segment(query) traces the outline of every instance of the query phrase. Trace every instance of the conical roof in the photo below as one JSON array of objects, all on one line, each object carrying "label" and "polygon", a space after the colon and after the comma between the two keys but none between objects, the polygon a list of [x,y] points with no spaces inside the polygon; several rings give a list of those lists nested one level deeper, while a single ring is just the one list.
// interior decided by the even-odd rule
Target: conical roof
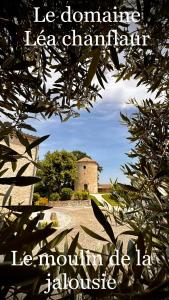
[{"label": "conical roof", "polygon": [[97,162],[96,161],[91,159],[92,158],[86,157],[85,157],[81,159],[76,162],[83,162],[86,163],[84,162],[96,163],[97,165]]}]

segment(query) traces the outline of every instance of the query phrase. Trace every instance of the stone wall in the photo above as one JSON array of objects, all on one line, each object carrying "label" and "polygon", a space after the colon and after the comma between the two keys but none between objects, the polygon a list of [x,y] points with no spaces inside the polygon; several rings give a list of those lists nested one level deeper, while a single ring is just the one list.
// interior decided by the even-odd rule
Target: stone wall
[{"label": "stone wall", "polygon": [[67,200],[63,201],[51,201],[49,202],[49,206],[54,207],[86,207],[91,206],[91,200]]},{"label": "stone wall", "polygon": [[[33,186],[29,186],[23,187],[14,186],[11,193],[11,201],[12,199],[11,205],[16,205],[20,204],[25,205],[30,205],[32,204]],[[14,173],[12,170],[11,165],[9,162],[4,165],[4,169],[8,168],[7,172],[2,176],[5,177],[11,177],[16,175],[18,171],[24,164],[28,162],[29,161],[25,158],[23,159],[19,159],[17,163],[17,167]],[[10,141],[10,147],[19,153],[22,154],[25,152],[25,148],[19,141],[16,137],[12,137]],[[23,174],[23,176],[34,176],[36,172],[36,170],[35,166],[31,163],[30,164]],[[35,160],[37,159],[38,151],[38,147],[31,149],[32,155],[32,159]],[[10,186],[8,185],[0,185],[0,193],[4,193],[3,194],[7,191]],[[26,136],[30,143],[37,138],[31,136]],[[0,205],[2,205],[2,202],[3,196],[0,196]],[[25,156],[29,156],[26,153]]]}]

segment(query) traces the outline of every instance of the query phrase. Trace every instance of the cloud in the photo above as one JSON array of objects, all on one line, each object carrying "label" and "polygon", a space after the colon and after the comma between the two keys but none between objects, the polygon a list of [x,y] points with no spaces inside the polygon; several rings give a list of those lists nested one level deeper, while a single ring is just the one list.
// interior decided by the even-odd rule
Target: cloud
[{"label": "cloud", "polygon": [[[108,79],[108,83],[105,87],[105,90],[101,90],[101,94],[104,102],[114,102],[117,108],[127,108],[129,107],[127,103],[128,103],[129,99],[134,98],[136,98],[139,102],[146,98],[150,98],[150,97],[154,99],[154,94],[150,93],[147,92],[147,88],[143,85],[141,85],[137,87],[137,81],[133,79],[123,81],[115,82],[115,78],[113,77],[109,77]],[[98,105],[100,102],[99,100]]]}]

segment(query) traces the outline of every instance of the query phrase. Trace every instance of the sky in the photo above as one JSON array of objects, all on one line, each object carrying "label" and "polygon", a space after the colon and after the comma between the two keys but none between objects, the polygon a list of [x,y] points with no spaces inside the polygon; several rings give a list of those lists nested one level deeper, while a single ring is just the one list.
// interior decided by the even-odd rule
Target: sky
[{"label": "sky", "polygon": [[130,98],[135,98],[140,101],[153,95],[147,94],[145,86],[136,87],[137,82],[134,80],[122,81],[115,83],[114,78],[109,77],[108,84],[105,86],[105,90],[101,90],[102,99],[99,98],[94,104],[89,114],[86,110],[80,110],[80,117],[71,119],[62,123],[58,117],[53,117],[47,121],[43,120],[35,121],[34,125],[37,130],[37,135],[42,136],[48,134],[51,136],[40,145],[39,154],[39,159],[43,159],[44,155],[48,151],[52,152],[56,150],[66,150],[70,151],[75,150],[80,150],[85,152],[95,160],[103,167],[103,171],[101,172],[99,182],[102,183],[108,183],[117,179],[121,182],[126,183],[127,179],[121,170],[121,166],[130,161],[126,154],[131,148],[133,146],[127,138],[129,134],[125,125],[120,122],[120,112],[124,113],[130,116],[135,110],[135,108],[127,103]]}]

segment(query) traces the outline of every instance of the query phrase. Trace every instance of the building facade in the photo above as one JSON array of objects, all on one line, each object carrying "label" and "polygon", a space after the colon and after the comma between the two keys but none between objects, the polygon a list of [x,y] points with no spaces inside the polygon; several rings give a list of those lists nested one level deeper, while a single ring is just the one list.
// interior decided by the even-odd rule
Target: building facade
[{"label": "building facade", "polygon": [[76,191],[87,191],[90,193],[98,193],[98,166],[97,162],[87,157],[85,157],[77,161],[77,179],[75,180],[74,189]]},{"label": "building facade", "polygon": [[[10,195],[11,197],[11,205],[20,205],[18,204],[25,205],[32,205],[33,187],[34,186],[30,185],[28,186],[24,186],[20,187],[18,186],[14,186],[12,190]],[[27,163],[29,162],[26,158],[22,158],[17,161],[17,167],[15,171],[13,173],[12,169],[11,164],[10,162],[5,163],[4,168],[4,169],[8,168],[8,169],[3,176],[4,177],[11,177],[16,176],[17,173],[21,167]],[[14,150],[20,154],[23,154],[25,151],[25,148],[15,136],[14,136],[10,138],[10,147]],[[22,175],[25,176],[35,176],[36,172],[36,168],[31,162],[25,171]],[[36,161],[38,156],[38,147],[36,147],[31,150],[32,154],[32,160]],[[0,188],[0,193],[5,194],[7,190],[8,190],[10,186],[8,185],[2,185],[1,183]],[[25,135],[29,142],[30,143],[37,139],[38,138],[33,136],[27,135]],[[0,205],[2,205],[3,196],[0,195]],[[26,152],[24,155],[25,157],[27,156]]]},{"label": "building facade", "polygon": [[99,184],[98,187],[98,192],[101,193],[110,193],[112,189],[112,185],[110,184],[105,183],[107,184],[105,184],[101,183],[103,184]]}]

